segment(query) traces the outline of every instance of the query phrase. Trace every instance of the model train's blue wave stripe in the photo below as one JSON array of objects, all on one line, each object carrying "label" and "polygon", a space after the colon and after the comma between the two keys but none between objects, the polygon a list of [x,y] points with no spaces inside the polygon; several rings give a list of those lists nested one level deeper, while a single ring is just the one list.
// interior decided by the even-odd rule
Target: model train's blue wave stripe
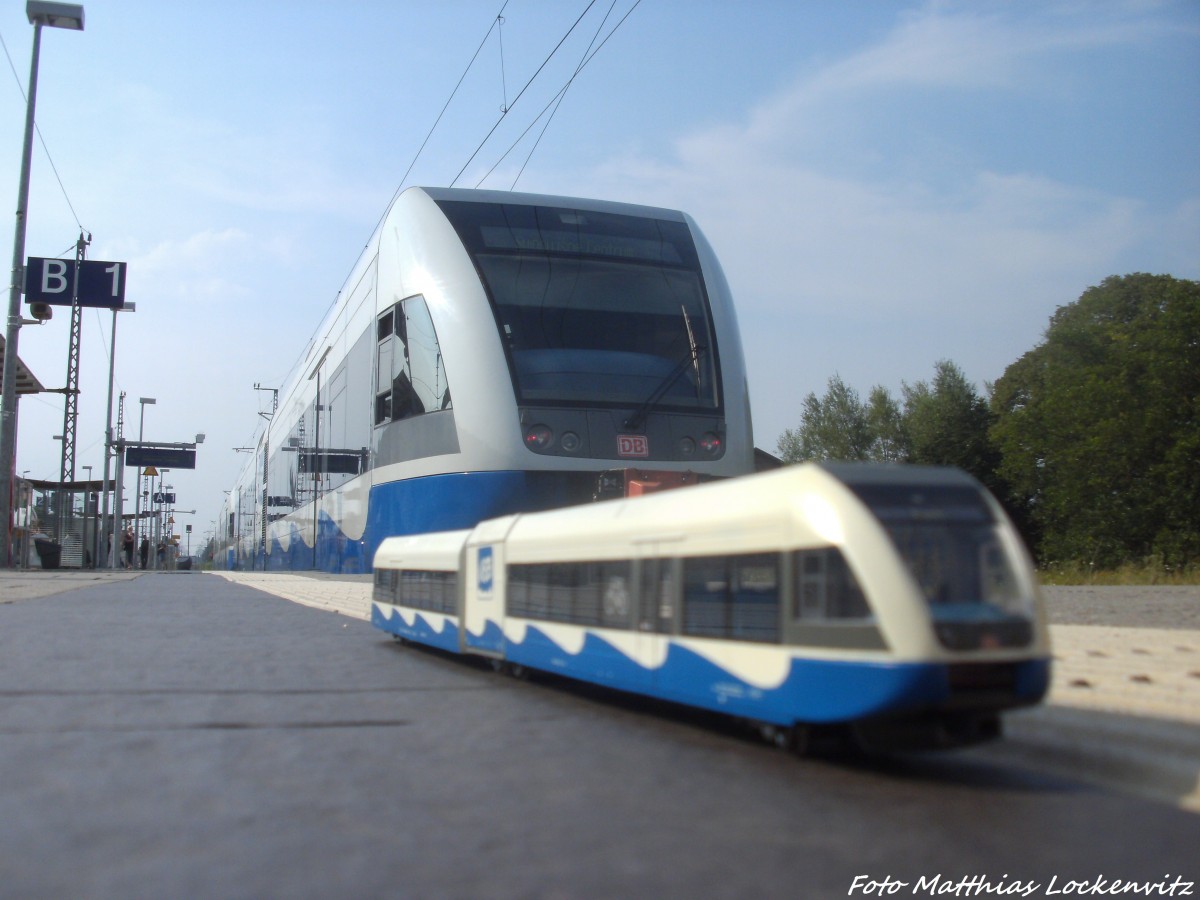
[{"label": "model train's blue wave stripe", "polygon": [[[941,703],[951,696],[946,663],[905,663],[793,659],[787,676],[779,687],[764,689],[747,683],[706,658],[678,644],[671,642],[664,664],[656,669],[642,666],[597,635],[588,632],[578,653],[569,653],[534,625],[527,626],[525,639],[519,643],[504,640],[497,626],[489,621],[482,636],[468,636],[469,644],[503,649],[507,661],[615,688],[733,715],[786,726],[799,720],[816,723],[845,721],[921,709]],[[418,612],[413,626],[406,625],[397,613],[386,618],[374,609],[372,619],[378,628],[457,653],[459,634],[450,623],[443,633],[434,632]],[[1050,683],[1049,660],[1030,660],[1016,664],[1015,698],[1033,702],[1043,697]]]},{"label": "model train's blue wave stripe", "polygon": [[385,631],[410,640],[455,653],[459,650],[459,630],[453,619],[447,620],[444,629],[440,632],[431,627],[425,616],[417,612],[411,625],[406,622],[398,612],[382,613],[380,607],[373,605],[371,616],[372,625]]},{"label": "model train's blue wave stripe", "polygon": [[[672,641],[662,667],[651,669],[641,666],[598,636],[589,632],[579,653],[568,653],[539,629],[530,625],[521,644],[508,643],[506,656],[509,661],[689,705],[780,724],[790,724],[797,719],[813,722],[842,721],[920,708],[943,701],[951,695],[946,664],[847,661],[794,659],[784,683],[768,690],[751,685],[702,656]],[[1019,664],[1016,696],[1033,700],[1042,697],[1049,683],[1049,662],[1040,660]]]}]

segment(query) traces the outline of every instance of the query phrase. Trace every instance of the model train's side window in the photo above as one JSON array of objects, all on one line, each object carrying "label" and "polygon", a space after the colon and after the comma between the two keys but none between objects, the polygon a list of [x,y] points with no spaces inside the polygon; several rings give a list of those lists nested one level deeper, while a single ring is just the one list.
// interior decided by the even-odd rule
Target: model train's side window
[{"label": "model train's side window", "polygon": [[515,564],[507,567],[507,614],[516,617],[616,628],[628,628],[631,616],[631,563],[627,560],[535,564]]},{"label": "model train's side window", "polygon": [[440,570],[400,570],[376,568],[374,578],[373,599],[378,602],[419,609],[451,614],[457,612],[457,572]]},{"label": "model train's side window", "polygon": [[861,588],[839,549],[831,548],[797,551],[793,557],[794,588],[793,597],[793,618],[797,620],[862,619],[870,616],[871,612]]},{"label": "model train's side window", "polygon": [[779,557],[775,554],[744,554],[746,555],[684,558],[683,633],[688,635],[765,642],[779,642]]},{"label": "model train's side window", "polygon": [[377,340],[375,402],[375,424],[379,425],[427,413],[451,408],[451,398],[439,344],[427,304],[422,296],[417,295],[401,301],[377,319]]}]

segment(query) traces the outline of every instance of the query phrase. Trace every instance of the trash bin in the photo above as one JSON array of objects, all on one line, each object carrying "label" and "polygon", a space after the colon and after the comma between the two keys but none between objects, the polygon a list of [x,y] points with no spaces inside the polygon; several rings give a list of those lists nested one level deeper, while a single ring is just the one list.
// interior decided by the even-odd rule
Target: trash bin
[{"label": "trash bin", "polygon": [[35,539],[34,543],[43,569],[56,569],[60,567],[61,562],[62,546],[56,542],[43,539]]}]

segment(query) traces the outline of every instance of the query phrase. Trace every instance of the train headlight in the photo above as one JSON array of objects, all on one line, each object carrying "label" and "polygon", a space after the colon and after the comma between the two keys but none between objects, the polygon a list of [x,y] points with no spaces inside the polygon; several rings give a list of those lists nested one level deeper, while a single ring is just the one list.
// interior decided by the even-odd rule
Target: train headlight
[{"label": "train headlight", "polygon": [[554,435],[553,431],[547,425],[537,424],[526,429],[524,437],[526,446],[534,450],[542,450],[548,448],[553,441]]},{"label": "train headlight", "polygon": [[722,446],[722,442],[720,437],[714,433],[707,432],[700,438],[699,445],[703,453],[710,456],[716,456],[721,450]]},{"label": "train headlight", "polygon": [[575,452],[579,450],[582,445],[581,437],[574,432],[569,431],[563,433],[560,440],[560,445],[564,452]]},{"label": "train headlight", "polygon": [[678,450],[681,457],[690,457],[694,455],[696,448],[696,443],[694,439],[690,437],[684,437],[679,441]]}]

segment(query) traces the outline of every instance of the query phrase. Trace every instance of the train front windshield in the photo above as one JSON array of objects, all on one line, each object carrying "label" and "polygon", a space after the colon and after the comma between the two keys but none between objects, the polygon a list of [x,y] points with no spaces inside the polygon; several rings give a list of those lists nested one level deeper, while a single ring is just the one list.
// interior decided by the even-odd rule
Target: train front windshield
[{"label": "train front windshield", "polygon": [[655,408],[705,413],[720,410],[717,350],[699,262],[689,228],[679,221],[530,205],[440,201],[439,205],[460,235],[484,282],[504,340],[520,405],[596,405],[621,407],[653,403]]},{"label": "train front windshield", "polygon": [[846,479],[849,487],[863,500],[884,526],[927,601],[940,643],[951,649],[1027,646],[1033,639],[1033,598],[1023,591],[993,513],[976,486],[958,483],[934,484],[887,483]]}]

